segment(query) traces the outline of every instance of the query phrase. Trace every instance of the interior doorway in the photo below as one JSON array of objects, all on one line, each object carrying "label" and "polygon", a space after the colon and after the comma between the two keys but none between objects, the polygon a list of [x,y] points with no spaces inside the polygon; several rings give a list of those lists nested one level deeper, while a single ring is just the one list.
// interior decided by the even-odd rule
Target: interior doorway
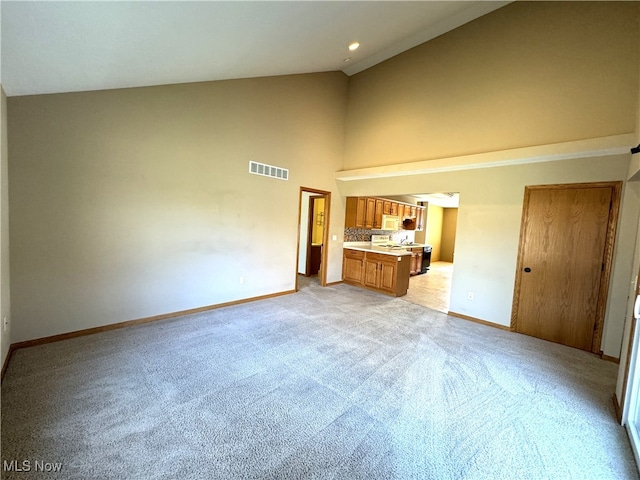
[{"label": "interior doorway", "polygon": [[455,192],[413,195],[420,205],[425,206],[423,223],[424,227],[422,231],[415,231],[415,243],[431,246],[430,266],[426,274],[411,276],[408,292],[404,299],[410,302],[448,313],[451,293],[451,288],[454,265],[459,199],[459,194]]},{"label": "interior doorway", "polygon": [[511,328],[518,332],[599,354],[601,342],[620,198],[621,182],[557,185],[525,187],[525,192],[512,315]]},{"label": "interior doorway", "polygon": [[328,239],[331,196],[331,192],[305,187],[300,187],[299,202],[297,254],[296,267],[296,292],[300,287],[300,276],[306,284],[315,280],[322,286],[327,286],[327,270],[326,266],[328,261]]}]

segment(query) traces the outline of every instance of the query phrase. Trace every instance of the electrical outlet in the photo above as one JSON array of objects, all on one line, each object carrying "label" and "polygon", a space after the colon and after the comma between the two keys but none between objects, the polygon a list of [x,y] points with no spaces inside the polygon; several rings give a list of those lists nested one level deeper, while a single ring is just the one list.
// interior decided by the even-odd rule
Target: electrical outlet
[{"label": "electrical outlet", "polygon": [[468,300],[474,300],[474,293],[472,292],[468,292],[467,297]]},{"label": "electrical outlet", "polygon": [[5,317],[7,316],[3,317],[3,331],[7,332],[6,331],[8,327],[8,322],[9,324],[7,317]]},{"label": "electrical outlet", "polygon": [[242,284],[244,284],[245,283],[245,279],[242,275],[239,279],[239,283]]}]

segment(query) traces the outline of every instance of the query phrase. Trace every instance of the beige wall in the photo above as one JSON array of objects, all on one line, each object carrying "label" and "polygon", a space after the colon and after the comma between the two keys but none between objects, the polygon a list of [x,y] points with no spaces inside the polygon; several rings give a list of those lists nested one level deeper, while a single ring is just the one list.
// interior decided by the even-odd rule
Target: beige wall
[{"label": "beige wall", "polygon": [[[10,284],[9,238],[8,171],[8,162],[7,115],[7,105],[5,93],[0,84],[0,183],[0,338],[1,356],[0,365],[4,364],[12,340],[11,331]],[[9,321],[7,329],[4,330],[3,322],[5,318]]]},{"label": "beige wall", "polygon": [[[336,192],[334,173],[342,167],[347,76],[336,72],[328,73],[68,94],[8,98],[9,137],[13,342],[294,289],[299,191],[301,186]],[[341,279],[344,206],[336,193],[331,206],[331,231],[339,239],[329,245],[328,282]],[[290,168],[289,182],[248,174],[249,160]]]},{"label": "beige wall", "polygon": [[443,211],[442,232],[441,249],[441,261],[454,262],[455,245],[457,224],[458,210],[457,208],[444,208]]},{"label": "beige wall", "polygon": [[515,2],[498,10],[352,77],[350,82],[345,151],[345,170],[383,165],[579,140],[634,132],[637,112],[640,58],[638,20],[639,2]]},{"label": "beige wall", "polygon": [[[525,185],[535,185],[602,181],[625,180],[629,162],[629,154],[615,156],[567,160],[534,164],[405,176],[341,182],[339,186],[343,195],[376,195],[380,192],[414,194],[422,192],[460,191],[456,241],[455,262],[450,303],[451,311],[506,326],[510,324],[511,311],[524,191]],[[608,356],[619,357],[634,247],[637,240],[635,229],[640,209],[640,200],[635,189],[625,185],[607,310],[602,348]],[[474,301],[468,300],[466,295],[470,291],[475,293]]]},{"label": "beige wall", "polygon": [[431,261],[435,262],[441,260],[441,242],[442,238],[443,212],[443,208],[439,206],[429,204],[427,208],[426,233],[426,243],[432,246],[432,252]]},{"label": "beige wall", "polygon": [[[333,174],[338,170],[593,138],[637,131],[640,40],[637,3],[516,2],[351,78],[333,73],[8,99],[13,342],[132,319],[292,289],[294,285],[299,186],[342,192],[332,196],[330,233],[339,239],[329,245],[328,281],[340,280],[345,195],[402,195],[446,191],[461,191],[451,310],[504,325],[509,322],[524,185],[624,179],[629,169],[628,155],[526,165],[336,183]],[[626,187],[603,343],[605,354],[618,356],[630,273],[629,266],[640,201],[636,190]],[[290,182],[247,175],[249,159],[290,168]],[[475,301],[467,302],[466,291],[475,291]]]},{"label": "beige wall", "polygon": [[[523,194],[525,185],[621,180],[627,180],[630,166],[629,154],[595,157],[587,153],[568,160],[464,170],[459,166],[448,171],[416,174],[412,162],[481,153],[500,159],[502,150],[530,147],[541,152],[564,152],[553,145],[566,141],[588,146],[590,139],[633,134],[637,129],[640,76],[640,2],[516,2],[352,77],[349,86],[345,149],[345,170],[391,165],[397,166],[385,170],[394,176],[363,179],[364,172],[339,184],[342,195],[402,195],[449,191],[461,192],[450,310],[506,326],[510,320]],[[630,185],[625,185],[622,211],[602,345],[605,354],[616,357],[620,352],[634,244],[638,241],[635,230],[640,209],[639,193]],[[476,293],[473,302],[465,298],[468,291]],[[595,151],[608,142],[595,140]]]}]

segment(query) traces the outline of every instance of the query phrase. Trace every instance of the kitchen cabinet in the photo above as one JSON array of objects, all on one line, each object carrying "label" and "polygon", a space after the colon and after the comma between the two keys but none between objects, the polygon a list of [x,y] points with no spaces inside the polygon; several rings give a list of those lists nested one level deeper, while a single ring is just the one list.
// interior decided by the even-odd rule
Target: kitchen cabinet
[{"label": "kitchen cabinet", "polygon": [[365,228],[366,218],[367,197],[347,197],[345,217],[345,228]]},{"label": "kitchen cabinet", "polygon": [[366,203],[365,224],[365,228],[370,229],[374,228],[375,214],[375,209],[376,203],[375,198],[371,197],[365,197]]},{"label": "kitchen cabinet", "polygon": [[405,205],[403,204],[398,204],[398,215],[400,219],[401,223],[403,219],[405,214]]},{"label": "kitchen cabinet", "polygon": [[374,197],[347,197],[346,201],[345,222],[345,228],[382,229],[382,215],[388,215],[399,216],[401,224],[404,218],[412,218],[416,219],[416,230],[422,230],[424,227],[424,207],[401,203],[382,198]]},{"label": "kitchen cabinet", "polygon": [[366,201],[365,224],[364,228],[371,229],[380,229],[382,224],[382,218],[384,207],[384,200],[373,197],[366,197]]},{"label": "kitchen cabinet", "polygon": [[383,213],[384,215],[388,215],[397,216],[398,214],[398,207],[399,207],[398,203],[390,201],[391,200],[383,200]]},{"label": "kitchen cabinet", "polygon": [[345,249],[343,257],[343,280],[347,283],[361,284],[363,279],[364,262],[365,252]]},{"label": "kitchen cabinet", "polygon": [[407,292],[409,281],[409,273],[411,257],[407,255],[399,256],[344,249],[343,266],[343,282],[359,286],[396,296],[404,296]]},{"label": "kitchen cabinet", "polygon": [[416,227],[416,231],[421,231],[424,229],[424,225],[425,209],[424,207],[418,207],[417,210]]},{"label": "kitchen cabinet", "polygon": [[423,254],[423,247],[416,248],[406,249],[411,252],[410,271],[410,275],[415,275],[421,273]]},{"label": "kitchen cabinet", "polygon": [[384,291],[395,295],[397,279],[397,268],[398,260],[404,257],[397,257],[388,255],[372,253],[366,253],[364,263],[364,273],[363,284],[368,287]]},{"label": "kitchen cabinet", "polygon": [[381,199],[375,199],[375,209],[374,218],[373,229],[380,229],[382,226],[382,218],[384,207],[384,201]]}]

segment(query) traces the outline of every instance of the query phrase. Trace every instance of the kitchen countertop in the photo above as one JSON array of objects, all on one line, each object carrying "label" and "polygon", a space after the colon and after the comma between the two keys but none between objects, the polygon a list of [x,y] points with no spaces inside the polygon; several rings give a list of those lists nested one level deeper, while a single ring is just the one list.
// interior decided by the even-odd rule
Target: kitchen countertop
[{"label": "kitchen countertop", "polygon": [[396,256],[402,256],[411,255],[411,253],[405,249],[409,248],[420,248],[425,246],[424,244],[400,245],[399,248],[384,247],[376,245],[372,245],[371,242],[344,242],[343,248],[368,252],[372,252]]}]

